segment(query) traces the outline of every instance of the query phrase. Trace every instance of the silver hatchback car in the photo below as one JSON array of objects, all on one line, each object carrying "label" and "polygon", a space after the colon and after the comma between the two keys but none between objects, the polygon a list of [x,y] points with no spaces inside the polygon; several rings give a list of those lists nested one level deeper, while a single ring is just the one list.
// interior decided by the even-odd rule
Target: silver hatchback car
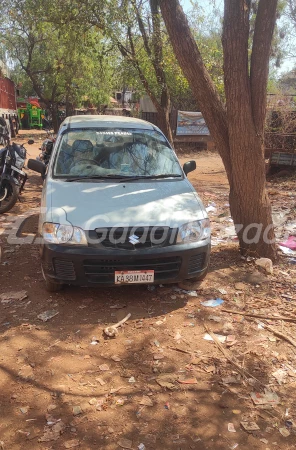
[{"label": "silver hatchback car", "polygon": [[197,280],[204,278],[208,268],[210,251],[210,223],[203,204],[186,176],[197,167],[195,161],[189,161],[181,168],[177,156],[162,132],[152,124],[138,119],[114,116],[83,116],[68,117],[61,125],[48,168],[39,161],[29,160],[28,167],[46,176],[43,189],[39,228],[41,239],[41,249],[42,269],[48,291],[58,291],[63,285],[96,286],[108,286],[128,284],[151,284],[174,283],[193,278]]}]

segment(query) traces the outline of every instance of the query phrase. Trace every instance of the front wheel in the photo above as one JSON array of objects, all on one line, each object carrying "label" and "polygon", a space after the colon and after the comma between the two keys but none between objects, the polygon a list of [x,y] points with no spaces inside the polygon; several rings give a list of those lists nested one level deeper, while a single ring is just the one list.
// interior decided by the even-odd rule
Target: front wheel
[{"label": "front wheel", "polygon": [[2,181],[2,184],[0,192],[0,214],[4,213],[8,211],[13,208],[13,207],[17,201],[19,196],[19,187],[13,182],[6,179]]},{"label": "front wheel", "polygon": [[209,265],[206,270],[201,274],[203,275],[196,275],[195,277],[187,279],[186,281],[191,282],[200,282],[205,279],[206,275],[207,276],[209,269]]},{"label": "front wheel", "polygon": [[45,286],[47,291],[50,292],[58,292],[63,289],[63,285],[50,280],[49,279],[45,279]]},{"label": "front wheel", "polygon": [[45,286],[47,291],[50,292],[58,292],[63,289],[63,287],[64,285],[51,280],[45,276],[44,270],[41,264],[41,269],[43,278],[45,282]]}]

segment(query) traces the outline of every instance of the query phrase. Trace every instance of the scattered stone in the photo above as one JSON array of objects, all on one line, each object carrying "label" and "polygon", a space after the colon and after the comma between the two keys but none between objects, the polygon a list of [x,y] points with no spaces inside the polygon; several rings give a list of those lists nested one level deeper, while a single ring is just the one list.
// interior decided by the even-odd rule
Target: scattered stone
[{"label": "scattered stone", "polygon": [[253,432],[251,431],[256,431],[260,430],[259,426],[254,422],[241,422],[241,426],[246,430],[244,431]]},{"label": "scattered stone", "polygon": [[75,440],[72,440],[64,442],[64,447],[67,449],[69,449],[77,447],[80,445],[80,441],[77,439],[73,439]]},{"label": "scattered stone", "polygon": [[239,282],[235,284],[235,289],[239,291],[243,291],[247,290],[247,285],[241,282]]},{"label": "scattered stone", "polygon": [[73,415],[76,416],[82,414],[82,410],[80,406],[73,406]]},{"label": "scattered stone", "polygon": [[257,271],[255,271],[255,272],[247,274],[246,277],[246,282],[253,285],[259,285],[268,282],[268,278],[259,272]]},{"label": "scattered stone", "polygon": [[178,379],[177,381],[181,384],[196,384],[198,383],[196,378],[191,378],[189,379],[183,379],[185,380]]},{"label": "scattered stone", "polygon": [[28,406],[26,407],[21,407],[20,410],[22,414],[26,414],[28,412],[29,408]]},{"label": "scattered stone", "polygon": [[102,371],[109,371],[110,370],[108,365],[106,364],[101,364],[103,365],[99,365],[99,369]]},{"label": "scattered stone", "polygon": [[152,400],[147,396],[143,396],[140,402],[140,405],[151,407],[154,405]]},{"label": "scattered stone", "polygon": [[93,398],[89,400],[89,404],[92,405],[96,405],[97,403],[97,399],[95,398]]},{"label": "scattered stone", "polygon": [[56,409],[57,407],[58,406],[54,404],[50,404],[47,409],[48,412],[50,412]]},{"label": "scattered stone", "polygon": [[132,441],[131,441],[127,439],[123,438],[119,440],[117,444],[122,448],[125,449],[132,449]]},{"label": "scattered stone", "polygon": [[162,387],[164,387],[170,390],[172,390],[176,389],[176,386],[172,383],[168,381],[160,379],[156,379],[156,382]]},{"label": "scattered stone", "polygon": [[266,273],[271,274],[273,273],[273,265],[272,261],[268,258],[261,258],[257,260],[256,259],[255,264],[258,266],[264,269]]}]

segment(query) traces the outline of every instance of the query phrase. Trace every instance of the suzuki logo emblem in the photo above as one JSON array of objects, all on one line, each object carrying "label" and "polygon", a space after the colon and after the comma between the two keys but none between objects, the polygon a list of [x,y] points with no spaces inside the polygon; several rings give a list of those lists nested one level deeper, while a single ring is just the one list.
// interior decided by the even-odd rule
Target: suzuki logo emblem
[{"label": "suzuki logo emblem", "polygon": [[134,235],[133,235],[129,237],[129,242],[134,245],[138,244],[139,242],[140,244],[140,238],[138,236]]}]

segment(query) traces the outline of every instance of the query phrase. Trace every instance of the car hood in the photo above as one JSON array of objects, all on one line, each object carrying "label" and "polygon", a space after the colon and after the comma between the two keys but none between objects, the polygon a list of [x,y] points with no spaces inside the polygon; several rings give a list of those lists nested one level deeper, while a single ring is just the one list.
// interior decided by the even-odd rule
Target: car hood
[{"label": "car hood", "polygon": [[46,190],[46,205],[47,209],[46,220],[58,223],[70,223],[85,230],[91,230],[102,227],[125,226],[169,226],[174,228],[188,222],[205,218],[207,214],[201,201],[187,179],[175,181],[157,181],[117,183],[113,182],[68,182],[52,179],[47,181]]}]

